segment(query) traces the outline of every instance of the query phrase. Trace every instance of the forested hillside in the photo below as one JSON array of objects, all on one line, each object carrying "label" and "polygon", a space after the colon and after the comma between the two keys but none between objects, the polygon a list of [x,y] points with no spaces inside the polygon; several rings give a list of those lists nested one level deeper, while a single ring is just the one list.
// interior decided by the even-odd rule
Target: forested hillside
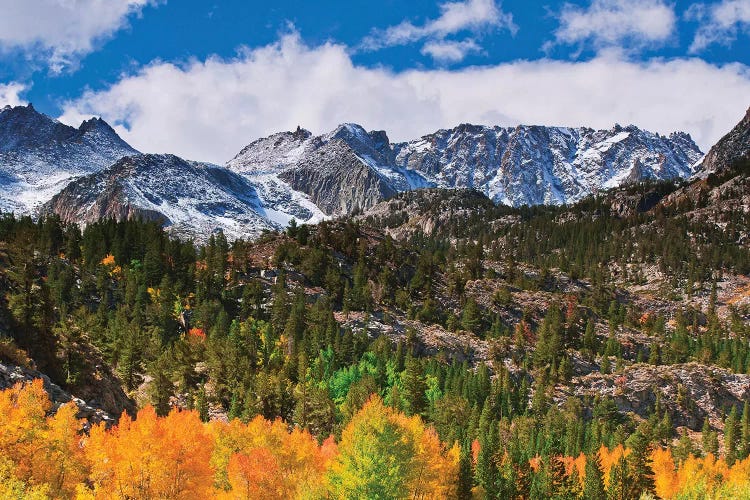
[{"label": "forested hillside", "polygon": [[0,475],[9,495],[190,498],[227,494],[233,498],[305,497],[370,498],[649,498],[737,498],[747,494],[750,445],[750,293],[746,164],[686,185],[638,184],[593,197],[571,207],[502,208],[476,192],[428,190],[400,195],[356,217],[306,226],[292,223],[284,233],[267,233],[255,241],[229,241],[219,232],[202,247],[170,238],[155,222],[101,221],[82,229],[53,217],[38,220],[5,216],[0,221],[0,363],[42,371],[63,388],[120,419],[114,428],[75,421],[76,408],[46,403],[40,385],[12,389],[1,397]]}]

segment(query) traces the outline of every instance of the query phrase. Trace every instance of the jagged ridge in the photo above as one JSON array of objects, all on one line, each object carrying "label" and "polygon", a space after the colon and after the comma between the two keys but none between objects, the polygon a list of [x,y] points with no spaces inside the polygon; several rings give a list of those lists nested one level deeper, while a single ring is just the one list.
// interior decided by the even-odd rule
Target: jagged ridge
[{"label": "jagged ridge", "polygon": [[[695,165],[703,155],[687,133],[674,133],[667,137],[641,130],[634,126],[622,127],[618,125],[609,130],[531,126],[510,128],[462,125],[450,130],[442,130],[413,141],[392,144],[384,131],[367,132],[357,124],[343,124],[329,134],[314,136],[304,129],[274,135],[255,141],[246,147],[226,166],[262,184],[265,176],[284,182],[293,190],[305,192],[327,215],[343,215],[358,209],[366,209],[398,192],[429,187],[478,189],[495,202],[511,206],[572,203],[600,190],[646,179],[661,180],[689,177],[695,173]],[[348,175],[358,169],[357,176]]]}]

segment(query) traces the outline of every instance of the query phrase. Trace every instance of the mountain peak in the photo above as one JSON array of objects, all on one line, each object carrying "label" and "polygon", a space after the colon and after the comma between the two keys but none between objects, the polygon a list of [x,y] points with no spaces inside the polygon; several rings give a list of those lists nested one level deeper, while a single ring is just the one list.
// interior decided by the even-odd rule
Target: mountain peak
[{"label": "mountain peak", "polygon": [[354,123],[342,123],[326,136],[327,140],[339,139],[343,139],[348,142],[353,139],[360,142],[367,143],[370,139],[368,133],[361,125]]},{"label": "mountain peak", "polygon": [[0,176],[3,196],[0,200],[0,210],[22,213],[33,213],[39,205],[49,199],[72,179],[107,167],[123,156],[138,153],[126,143],[102,120],[98,118],[85,121],[77,129],[39,112],[30,104],[25,106],[5,107],[0,112]]},{"label": "mountain peak", "polygon": [[108,135],[114,136],[118,139],[120,139],[116,132],[106,121],[99,117],[94,117],[83,121],[79,127],[78,130],[83,133],[90,132],[99,131]]},{"label": "mountain peak", "polygon": [[748,110],[741,121],[727,134],[718,141],[710,150],[703,161],[701,174],[707,174],[724,170],[732,167],[737,163],[743,160],[750,158],[750,108]]}]

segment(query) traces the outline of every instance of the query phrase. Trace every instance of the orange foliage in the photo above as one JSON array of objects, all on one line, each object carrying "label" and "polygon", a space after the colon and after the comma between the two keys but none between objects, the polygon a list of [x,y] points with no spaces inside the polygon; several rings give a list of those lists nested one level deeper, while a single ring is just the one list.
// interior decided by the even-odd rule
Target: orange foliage
[{"label": "orange foliage", "polygon": [[192,339],[202,342],[205,341],[206,337],[205,331],[203,329],[194,327],[189,330],[188,333],[189,338]]},{"label": "orange foliage", "polygon": [[273,484],[275,488],[266,491],[265,498],[294,498],[322,491],[324,473],[335,451],[335,444],[329,442],[323,447],[318,446],[314,438],[306,431],[295,429],[290,432],[281,420],[270,422],[259,416],[246,424],[236,419],[228,423],[220,422],[212,422],[209,426],[215,441],[215,447],[210,461],[215,470],[215,483],[222,490],[231,490],[230,498],[238,498],[234,493],[235,484],[243,484],[240,463],[230,467],[232,457],[239,454],[246,456],[249,461],[266,461],[275,465],[271,468],[259,470],[252,476],[253,480],[267,484]]},{"label": "orange foliage", "polygon": [[[417,499],[455,497],[459,463],[459,446],[448,448],[439,439],[434,429],[425,425],[419,417],[408,417],[382,404],[378,397],[370,400],[344,430],[340,445],[331,436],[320,445],[306,430],[291,429],[281,420],[270,422],[259,416],[246,424],[239,421],[202,423],[196,412],[175,410],[161,419],[150,406],[140,411],[135,420],[124,413],[117,427],[94,426],[85,438],[73,404],[63,405],[50,417],[51,404],[40,379],[0,392],[0,476],[30,487],[25,491],[47,492],[54,498],[105,499],[145,498],[176,499],[210,498],[239,499],[271,499],[345,497],[346,486],[371,481],[402,481],[396,491]],[[661,498],[745,498],[750,490],[750,458],[738,461],[732,467],[710,454],[703,458],[690,456],[677,466],[669,449],[656,449],[649,455],[656,494]],[[610,450],[602,445],[598,452],[606,486],[612,466],[631,451],[620,445]],[[367,464],[374,452],[381,461],[380,470],[397,472],[399,477],[362,475],[356,465]],[[569,476],[575,471],[584,484],[586,455],[560,457]],[[534,471],[540,467],[539,456],[529,460]],[[479,444],[472,442],[472,455],[479,453]],[[11,490],[0,485],[0,495]],[[392,448],[398,448],[399,453],[388,456]],[[331,474],[337,475],[338,483],[331,482]],[[367,440],[379,440],[374,446]]]},{"label": "orange foliage", "polygon": [[481,450],[481,445],[478,439],[474,439],[471,444],[472,462],[473,465],[476,465],[478,460],[479,454]]},{"label": "orange foliage", "polygon": [[206,498],[211,496],[213,472],[208,464],[214,444],[196,412],[173,410],[167,417],[158,418],[153,408],[149,406],[138,412],[137,419],[133,421],[126,413],[121,417],[119,425],[108,432],[102,424],[92,429],[86,448],[86,454],[91,463],[91,480],[95,498]]},{"label": "orange foliage", "polygon": [[325,463],[328,464],[335,458],[338,453],[338,447],[335,440],[334,436],[330,435],[326,440],[324,440],[321,446],[321,455]]},{"label": "orange foliage", "polygon": [[255,499],[267,498],[266,499],[284,498],[278,491],[276,487],[277,479],[281,473],[277,460],[267,448],[256,448],[246,453],[236,453],[231,456],[227,469],[229,482],[232,490],[225,495],[230,498]]},{"label": "orange foliage", "polygon": [[106,266],[110,267],[115,265],[115,258],[112,254],[108,254],[101,260],[100,264]]},{"label": "orange foliage", "polygon": [[679,485],[674,461],[671,451],[667,449],[656,448],[651,455],[651,467],[654,473],[654,480],[655,492],[660,498],[669,499],[673,498],[678,493]]},{"label": "orange foliage", "polygon": [[575,470],[578,475],[578,478],[582,487],[585,477],[586,456],[581,452],[578,457],[574,458],[569,456],[561,457],[561,459],[565,467],[565,472],[568,476],[572,475],[574,470]]},{"label": "orange foliage", "polygon": [[0,456],[10,460],[14,465],[14,473],[17,478],[32,485],[48,484],[52,490],[58,492],[64,496],[69,496],[75,491],[76,485],[85,479],[85,462],[79,445],[80,439],[78,432],[82,426],[76,418],[77,408],[72,402],[59,408],[54,416],[46,418],[46,412],[50,409],[51,405],[40,378],[30,383],[16,385],[10,389],[0,392]]},{"label": "orange foliage", "polygon": [[0,455],[11,460],[15,466],[15,475],[21,480],[30,484],[48,484],[52,490],[69,495],[75,491],[76,485],[85,479],[85,465],[79,444],[80,440],[78,432],[82,426],[76,418],[77,407],[72,403],[61,406],[53,417],[46,417],[46,413],[51,406],[41,378],[27,384],[17,384],[11,389],[0,392]]}]

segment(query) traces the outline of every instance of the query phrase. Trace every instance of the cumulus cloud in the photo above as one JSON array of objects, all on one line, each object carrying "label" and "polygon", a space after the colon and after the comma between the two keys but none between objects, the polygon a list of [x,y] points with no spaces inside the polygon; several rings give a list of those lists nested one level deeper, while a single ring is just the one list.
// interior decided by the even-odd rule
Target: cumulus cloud
[{"label": "cumulus cloud", "polygon": [[21,105],[26,103],[19,96],[26,90],[26,86],[22,84],[14,82],[4,84],[0,83],[0,109],[8,105],[13,106]]},{"label": "cumulus cloud", "polygon": [[686,14],[687,18],[699,21],[701,23],[695,35],[690,48],[691,53],[698,53],[713,44],[731,45],[740,32],[750,33],[750,0],[722,0],[721,2],[708,5],[703,3],[691,5]]},{"label": "cumulus cloud", "polygon": [[588,44],[596,50],[608,49],[614,47],[636,49],[664,43],[673,35],[676,25],[676,17],[673,6],[662,0],[593,0],[586,8],[573,4],[565,4],[559,15],[560,26],[555,32],[555,44],[577,44],[581,46]]},{"label": "cumulus cloud", "polygon": [[317,133],[327,132],[341,122],[357,122],[369,129],[385,129],[393,140],[405,140],[464,122],[510,126],[521,124],[610,127],[615,123],[632,123],[655,132],[689,131],[704,150],[739,121],[746,108],[750,94],[750,67],[738,63],[716,66],[698,59],[658,60],[641,63],[602,55],[589,61],[524,61],[455,70],[414,70],[398,72],[354,65],[345,46],[330,43],[314,47],[304,45],[294,33],[269,46],[245,51],[234,59],[211,58],[181,66],[159,61],[101,91],[90,91],[66,105],[62,121],[76,125],[92,115],[99,115],[115,126],[125,139],[142,151],[175,153],[188,158],[223,163],[254,139],[301,125]]},{"label": "cumulus cloud", "polygon": [[106,38],[123,27],[127,22],[129,16],[139,13],[146,5],[156,3],[155,0],[0,0],[0,48],[6,51],[20,50],[48,63],[51,71],[56,73],[75,65],[80,57],[94,50],[96,42]]},{"label": "cumulus cloud", "polygon": [[436,55],[438,60],[455,62],[463,59],[466,54],[475,51],[476,41],[471,38],[458,42],[445,40],[448,36],[467,31],[475,34],[488,29],[506,29],[515,34],[518,29],[513,20],[512,14],[504,12],[494,0],[467,0],[456,2],[448,2],[440,5],[441,14],[438,18],[430,20],[419,26],[407,21],[383,30],[376,30],[362,41],[361,50],[372,51],[393,46],[404,45],[427,40],[421,53],[432,56]]}]

